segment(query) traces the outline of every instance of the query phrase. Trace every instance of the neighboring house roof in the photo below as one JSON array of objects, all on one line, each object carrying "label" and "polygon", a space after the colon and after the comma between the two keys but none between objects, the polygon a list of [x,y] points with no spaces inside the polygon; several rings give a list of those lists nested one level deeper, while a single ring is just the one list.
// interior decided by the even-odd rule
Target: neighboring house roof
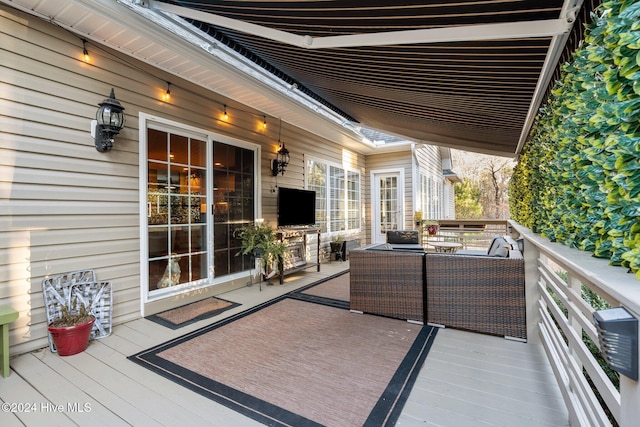
[{"label": "neighboring house roof", "polygon": [[69,0],[63,3],[56,0],[0,0],[7,4],[56,23],[85,38],[106,45],[256,109],[365,154],[381,147],[362,131],[366,128],[393,136],[384,145],[404,140],[513,157],[523,145],[538,107],[553,80],[559,60],[567,57],[581,38],[584,24],[597,1],[587,1],[581,11],[582,0],[525,0],[514,2],[499,0],[450,2],[384,1],[357,1],[328,2],[213,1]]},{"label": "neighboring house roof", "polygon": [[448,180],[453,183],[462,182],[462,181],[455,172],[449,169],[445,169],[444,168],[443,173],[444,178]]}]

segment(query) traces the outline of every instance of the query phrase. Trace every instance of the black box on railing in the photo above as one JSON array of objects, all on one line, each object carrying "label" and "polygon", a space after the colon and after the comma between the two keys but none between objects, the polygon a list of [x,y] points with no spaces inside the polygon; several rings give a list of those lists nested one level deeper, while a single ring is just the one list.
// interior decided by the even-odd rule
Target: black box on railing
[{"label": "black box on railing", "polygon": [[621,306],[617,308],[607,309],[594,312],[593,317],[598,333],[601,350],[603,357],[612,369],[634,380],[638,380],[638,319]]}]

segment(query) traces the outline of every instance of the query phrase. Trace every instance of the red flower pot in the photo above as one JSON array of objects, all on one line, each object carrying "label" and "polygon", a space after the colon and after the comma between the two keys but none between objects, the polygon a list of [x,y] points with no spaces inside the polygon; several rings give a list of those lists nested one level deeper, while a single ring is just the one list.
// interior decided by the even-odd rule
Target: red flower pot
[{"label": "red flower pot", "polygon": [[95,317],[93,320],[82,324],[66,327],[47,327],[50,333],[57,351],[60,356],[74,355],[83,351],[87,348],[92,328],[95,321]]}]

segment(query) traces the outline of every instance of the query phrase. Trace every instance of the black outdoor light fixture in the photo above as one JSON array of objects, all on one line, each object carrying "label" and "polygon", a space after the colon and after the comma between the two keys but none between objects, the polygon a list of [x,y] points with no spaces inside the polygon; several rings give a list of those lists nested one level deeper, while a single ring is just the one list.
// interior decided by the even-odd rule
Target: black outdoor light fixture
[{"label": "black outdoor light fixture", "polygon": [[593,312],[593,318],[598,334],[601,350],[601,354],[610,367],[619,373],[637,381],[639,376],[638,353],[638,342],[639,320],[623,307],[617,307]]},{"label": "black outdoor light fixture", "polygon": [[277,176],[280,172],[283,176],[290,159],[290,155],[288,150],[286,148],[284,142],[282,142],[277,152],[277,157],[272,162],[272,172],[273,176]]},{"label": "black outdoor light fixture", "polygon": [[114,90],[112,87],[109,98],[98,104],[99,108],[96,114],[96,122],[94,130],[95,143],[96,149],[100,152],[105,152],[112,149],[115,135],[119,134],[125,123],[124,108],[115,97]]}]

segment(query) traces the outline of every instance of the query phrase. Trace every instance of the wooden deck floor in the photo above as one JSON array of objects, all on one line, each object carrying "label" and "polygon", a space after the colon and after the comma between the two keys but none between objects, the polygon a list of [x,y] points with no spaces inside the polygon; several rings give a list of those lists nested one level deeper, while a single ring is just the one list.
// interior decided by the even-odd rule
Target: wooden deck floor
[{"label": "wooden deck floor", "polygon": [[[0,379],[0,426],[165,426],[255,426],[260,424],[229,409],[182,387],[127,360],[127,356],[210,323],[211,318],[174,331],[147,320],[141,319],[114,327],[112,336],[93,341],[84,353],[62,358],[46,349],[12,358],[10,378]],[[436,339],[397,425],[402,426],[568,426],[568,417],[559,390],[540,346],[509,341],[499,338],[442,328]],[[348,262],[322,265],[322,272],[307,272],[288,277],[285,285],[263,286],[261,293],[256,286],[239,289],[223,296],[243,305],[218,317],[229,315],[270,299],[348,267]]]}]

